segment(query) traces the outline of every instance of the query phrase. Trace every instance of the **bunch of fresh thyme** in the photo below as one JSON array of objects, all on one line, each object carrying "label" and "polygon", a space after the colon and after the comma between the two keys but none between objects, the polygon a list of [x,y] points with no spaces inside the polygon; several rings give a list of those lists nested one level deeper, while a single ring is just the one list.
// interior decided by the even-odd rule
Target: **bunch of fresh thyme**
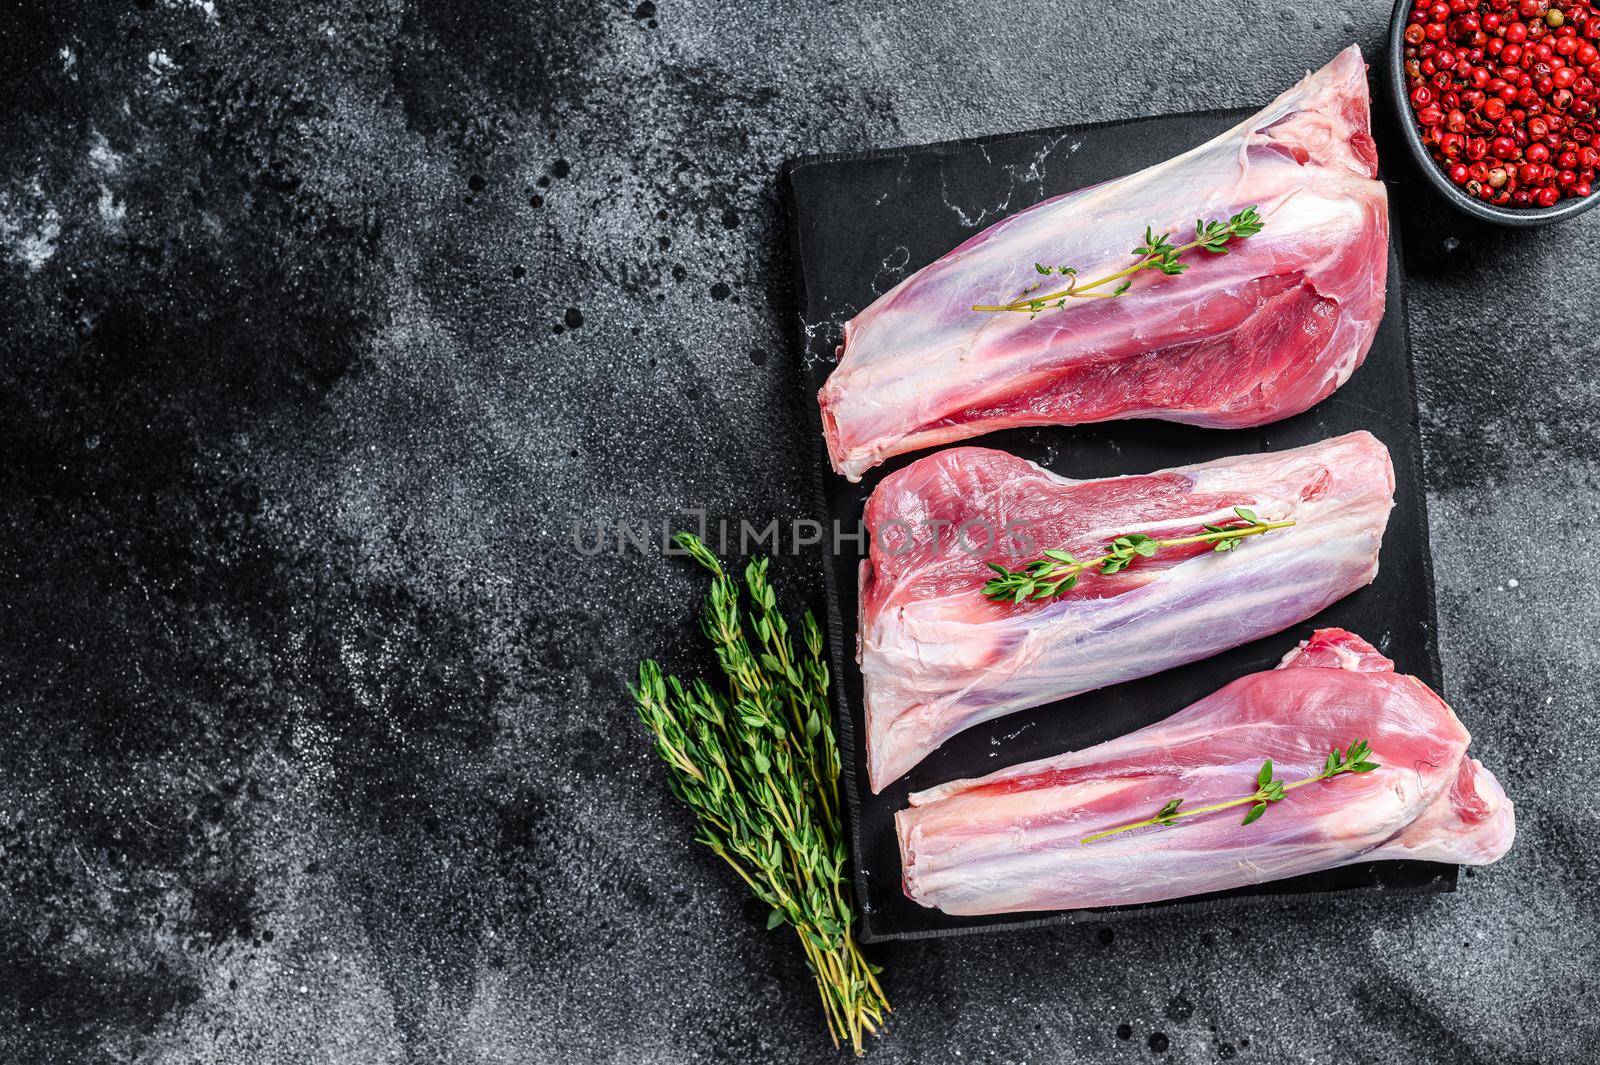
[{"label": "bunch of fresh thyme", "polygon": [[1106,575],[1118,573],[1142,557],[1153,557],[1160,549],[1197,543],[1210,543],[1216,552],[1235,550],[1242,539],[1295,525],[1293,520],[1271,522],[1262,520],[1249,508],[1235,506],[1234,511],[1241,523],[1203,524],[1204,533],[1174,539],[1155,539],[1142,534],[1128,534],[1115,537],[1102,554],[1089,560],[1079,560],[1063,549],[1045,550],[1043,558],[1035,560],[1014,571],[996,563],[986,564],[998,575],[985,582],[983,594],[993,600],[1019,602],[1030,598],[1036,600],[1052,598],[1075,587],[1080,575],[1087,571],[1097,571]]},{"label": "bunch of fresh thyme", "polygon": [[1083,838],[1080,843],[1086,844],[1136,829],[1158,825],[1171,826],[1181,819],[1203,815],[1248,804],[1251,808],[1241,822],[1241,827],[1249,825],[1262,816],[1270,805],[1282,801],[1288,791],[1347,773],[1363,774],[1378,769],[1381,765],[1367,760],[1372,753],[1366,740],[1356,740],[1343,753],[1336,747],[1328,755],[1320,773],[1288,784],[1274,778],[1274,768],[1271,759],[1266,759],[1255,777],[1256,790],[1249,795],[1193,809],[1181,809],[1184,799],[1171,799],[1152,817],[1108,829]]},{"label": "bunch of fresh thyme", "polygon": [[669,787],[699,817],[697,839],[726,861],[770,911],[768,929],[787,923],[795,929],[817,983],[831,1035],[861,1055],[864,1035],[879,1031],[890,1008],[875,975],[879,970],[865,959],[853,936],[854,910],[839,792],[840,757],[831,725],[823,635],[809,611],[802,619],[798,642],[777,606],[764,558],[751,561],[744,570],[745,605],[740,584],[696,536],[680,532],[674,540],[713,575],[701,623],[727,679],[724,687],[663,675],[655,661],[642,661],[634,694],[637,710],[669,768]]},{"label": "bunch of fresh thyme", "polygon": [[[1130,253],[1137,257],[1132,265],[1103,277],[1080,283],[1077,268],[1034,263],[1034,270],[1042,276],[1059,275],[1068,281],[1065,289],[1038,296],[1032,295],[1043,283],[1037,283],[1026,290],[1019,299],[1001,305],[975,305],[972,310],[983,313],[1020,312],[1036,316],[1044,310],[1065,308],[1068,298],[1113,298],[1123,295],[1131,288],[1134,274],[1147,270],[1156,270],[1167,276],[1179,275],[1190,267],[1180,259],[1185,252],[1198,249],[1214,254],[1227,254],[1226,244],[1232,240],[1246,238],[1260,232],[1265,224],[1254,205],[1230,217],[1227,221],[1196,219],[1194,239],[1181,245],[1172,245],[1169,234],[1155,234],[1150,226],[1146,228],[1142,243]],[[1095,290],[1116,281],[1121,282],[1112,292],[1100,292]]]}]

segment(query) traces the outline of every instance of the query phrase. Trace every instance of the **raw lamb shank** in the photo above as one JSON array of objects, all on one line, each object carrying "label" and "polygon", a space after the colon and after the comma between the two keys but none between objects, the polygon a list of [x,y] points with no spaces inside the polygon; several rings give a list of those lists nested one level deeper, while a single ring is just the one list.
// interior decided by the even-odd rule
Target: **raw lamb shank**
[{"label": "raw lamb shank", "polygon": [[[846,324],[836,367],[818,397],[832,466],[853,481],[890,456],[1017,426],[1151,418],[1215,427],[1254,427],[1305,411],[1344,383],[1365,357],[1383,312],[1388,250],[1387,201],[1369,128],[1369,98],[1361,52],[1353,45],[1248,120],[1202,146],[1142,172],[1042,202],[992,226],[899,284]],[[1042,313],[976,312],[973,305],[1008,303],[1042,280],[1034,264],[1073,265],[1084,280],[1124,269],[1147,226],[1180,242],[1191,237],[1196,220],[1226,219],[1253,205],[1265,224],[1258,234],[1226,244],[1227,254],[1187,253],[1181,277],[1146,270],[1117,298],[1076,298]]]},{"label": "raw lamb shank", "polygon": [[[861,567],[859,659],[863,675],[869,776],[873,792],[881,791],[957,732],[1002,715],[1192,662],[1293,626],[1373,580],[1392,502],[1393,472],[1387,448],[1368,432],[1357,432],[1298,449],[1237,457],[1141,475],[1073,482],[1001,451],[976,447],[951,448],[919,460],[884,479],[866,505],[871,552]],[[1264,520],[1296,522],[1218,553],[1205,543],[1165,549],[1112,576],[1090,573],[1052,599],[996,602],[982,594],[993,563],[1015,570],[1047,549],[1065,549],[1078,559],[1093,558],[1119,535],[1181,538],[1235,519],[1235,507],[1251,508]]]},{"label": "raw lamb shank", "polygon": [[[917,902],[955,915],[1119,906],[1204,894],[1377,859],[1418,859],[1472,865],[1489,864],[1508,852],[1515,833],[1513,806],[1492,774],[1466,752],[1471,737],[1447,704],[1417,678],[1394,673],[1394,664],[1359,637],[1342,629],[1320,630],[1272,670],[1243,677],[1164,721],[1094,747],[917,793],[897,819],[906,894]],[[1242,823],[1248,804],[1092,839],[1099,832],[1152,818],[1177,798],[1190,811],[1252,794],[1265,758],[1276,778],[1289,783],[1318,777],[1332,752],[1365,739],[1369,768],[1290,787],[1252,823]]]}]

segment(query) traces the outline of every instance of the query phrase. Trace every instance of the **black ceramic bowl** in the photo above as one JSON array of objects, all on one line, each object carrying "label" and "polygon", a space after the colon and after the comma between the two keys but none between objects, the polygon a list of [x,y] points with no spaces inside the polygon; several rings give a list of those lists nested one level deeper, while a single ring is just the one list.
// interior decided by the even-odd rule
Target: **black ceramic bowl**
[{"label": "black ceramic bowl", "polygon": [[1421,142],[1418,124],[1410,104],[1404,69],[1404,33],[1414,0],[1396,0],[1388,38],[1387,77],[1390,98],[1403,137],[1416,165],[1430,184],[1453,206],[1464,213],[1495,224],[1518,227],[1541,226],[1576,216],[1600,203],[1600,190],[1583,199],[1565,199],[1550,207],[1513,208],[1493,206],[1466,194],[1451,181]]}]

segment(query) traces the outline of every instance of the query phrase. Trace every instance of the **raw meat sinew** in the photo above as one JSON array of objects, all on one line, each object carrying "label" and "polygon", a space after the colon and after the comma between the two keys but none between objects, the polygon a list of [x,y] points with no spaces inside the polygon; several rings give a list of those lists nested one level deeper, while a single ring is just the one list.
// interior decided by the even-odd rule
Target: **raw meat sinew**
[{"label": "raw meat sinew", "polygon": [[[991,227],[898,284],[845,326],[838,365],[818,395],[833,468],[853,480],[888,457],[1013,426],[1153,418],[1217,427],[1257,426],[1304,411],[1344,383],[1364,358],[1383,312],[1388,250],[1386,194],[1376,172],[1364,62],[1354,45],[1251,118],[1202,146],[1142,172],[1042,202]],[[1229,244],[1227,256],[1190,251],[1181,277],[1142,271],[1126,294],[1114,299],[1076,299],[1040,314],[973,312],[973,304],[1008,303],[1042,280],[1033,264],[1075,266],[1084,281],[1124,269],[1147,226],[1181,244],[1192,238],[1196,219],[1225,219],[1254,204],[1266,223],[1261,233]]]},{"label": "raw meat sinew", "polygon": [[[1016,711],[1195,661],[1297,624],[1374,579],[1394,486],[1388,449],[1365,431],[1282,452],[1249,455],[1147,474],[1086,481],[1067,480],[1004,452],[978,447],[954,447],[919,460],[883,480],[864,511],[872,547],[861,568],[860,646],[871,788],[879,792],[961,729]],[[1219,553],[1202,544],[1164,550],[1115,575],[1086,574],[1075,589],[1047,602],[993,603],[981,595],[991,561],[1015,570],[1047,548],[1063,548],[1079,559],[1095,558],[1115,536],[1133,533],[1174,540],[1235,519],[1235,506],[1251,507],[1264,521],[1295,520],[1296,526],[1243,540],[1235,550]]]},{"label": "raw meat sinew", "polygon": [[[1171,899],[1229,889],[1376,859],[1418,859],[1472,865],[1490,864],[1508,851],[1514,836],[1513,807],[1493,775],[1466,754],[1470,736],[1448,706],[1418,678],[1394,673],[1394,664],[1360,638],[1341,629],[1320,630],[1274,670],[1246,676],[1161,722],[1098,746],[918,793],[897,817],[906,894],[917,902],[955,915],[1103,907]],[[1379,769],[1362,774],[1349,773],[1294,789],[1248,826],[1241,825],[1244,806],[1083,843],[1087,835],[1153,816],[1172,798],[1191,809],[1252,794],[1263,759],[1272,758],[1277,779],[1289,782],[1317,775],[1330,751],[1366,739]]]}]

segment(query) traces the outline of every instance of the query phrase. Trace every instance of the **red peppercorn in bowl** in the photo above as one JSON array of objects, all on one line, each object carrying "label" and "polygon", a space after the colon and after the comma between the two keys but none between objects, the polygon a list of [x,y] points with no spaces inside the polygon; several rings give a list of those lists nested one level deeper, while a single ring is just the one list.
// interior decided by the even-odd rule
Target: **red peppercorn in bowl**
[{"label": "red peppercorn in bowl", "polygon": [[1389,67],[1392,94],[1406,138],[1427,178],[1457,207],[1475,216],[1502,224],[1530,226],[1556,221],[1592,207],[1600,166],[1600,0],[1398,0],[1391,25]]}]

